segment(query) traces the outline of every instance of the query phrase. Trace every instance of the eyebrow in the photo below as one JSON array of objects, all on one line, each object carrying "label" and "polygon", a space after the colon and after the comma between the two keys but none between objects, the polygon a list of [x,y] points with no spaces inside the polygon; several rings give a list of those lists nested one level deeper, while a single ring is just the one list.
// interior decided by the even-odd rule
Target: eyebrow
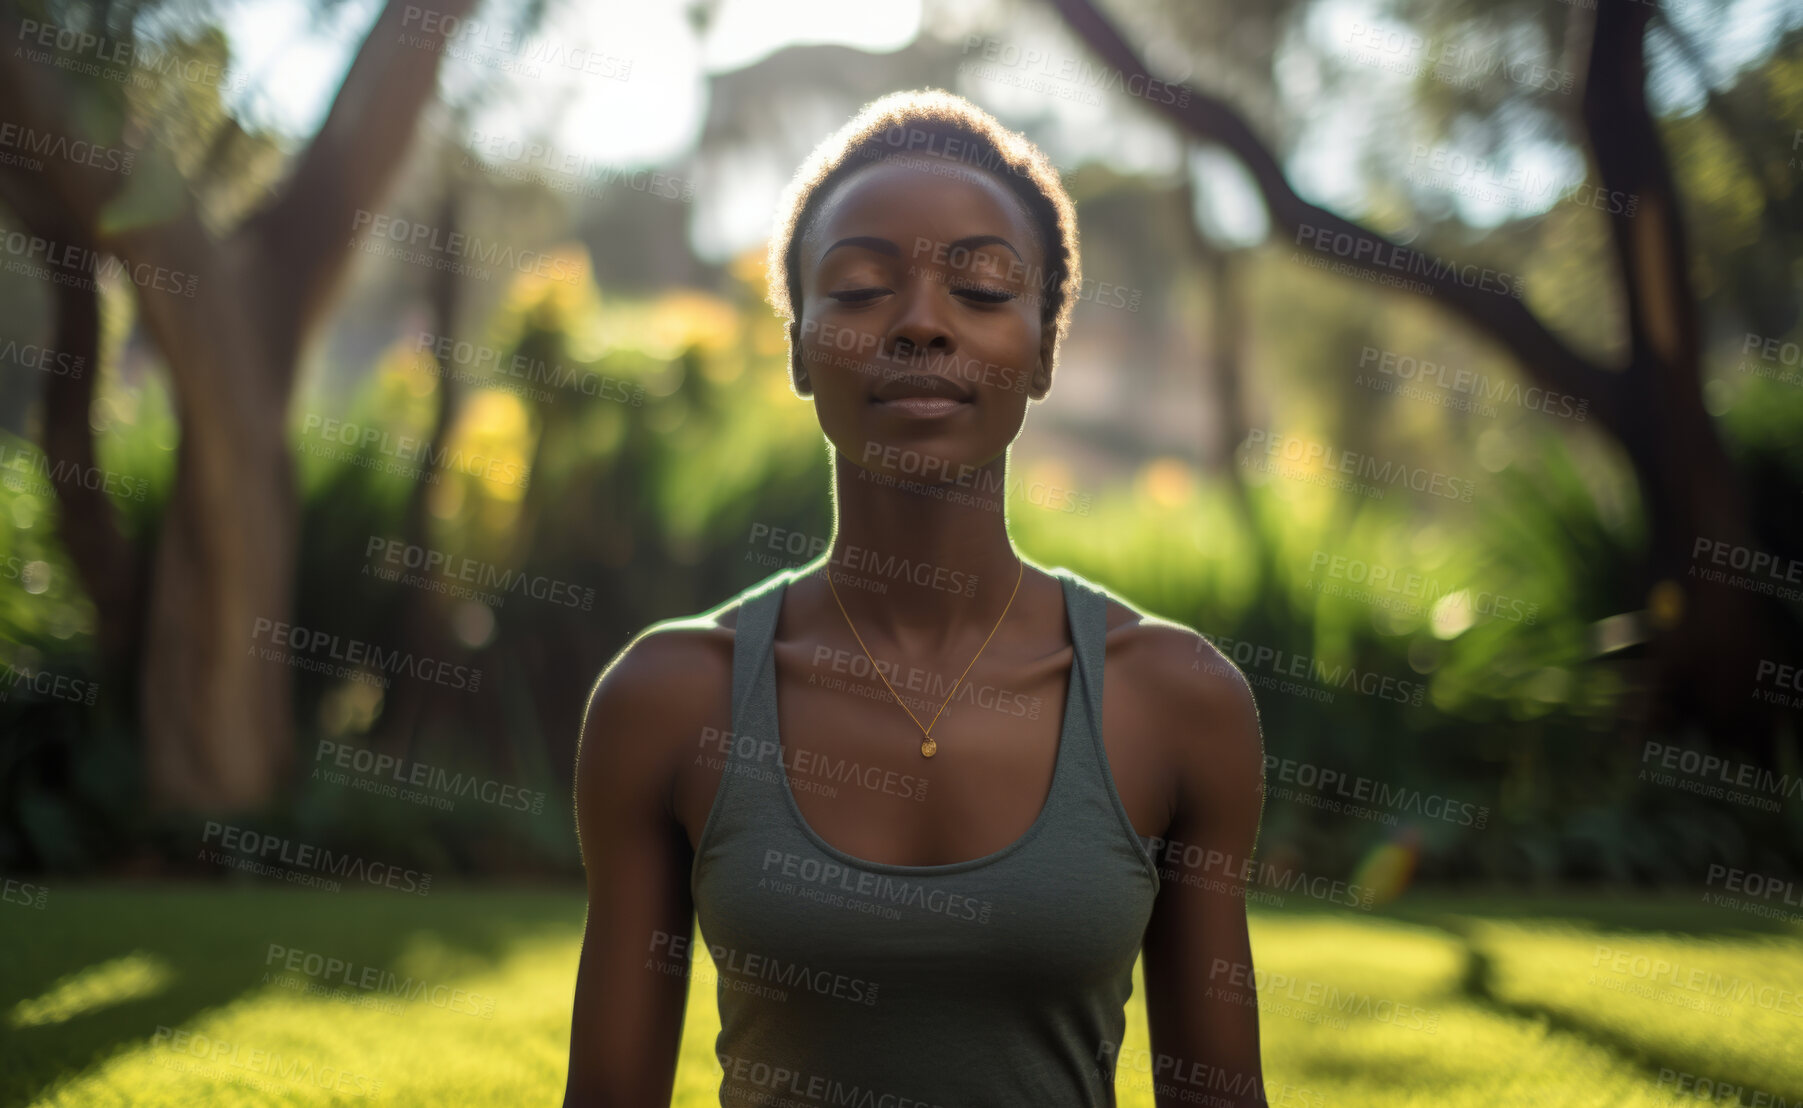
[{"label": "eyebrow", "polygon": [[[821,263],[833,250],[843,246],[861,246],[879,253],[899,257],[902,251],[893,241],[873,236],[854,236],[838,240],[819,255]],[[1018,259],[1024,260],[1016,249],[1004,237],[994,234],[979,234],[958,239],[948,245],[952,248],[962,247],[972,249],[983,245],[998,244],[1005,247],[1015,254]]]}]

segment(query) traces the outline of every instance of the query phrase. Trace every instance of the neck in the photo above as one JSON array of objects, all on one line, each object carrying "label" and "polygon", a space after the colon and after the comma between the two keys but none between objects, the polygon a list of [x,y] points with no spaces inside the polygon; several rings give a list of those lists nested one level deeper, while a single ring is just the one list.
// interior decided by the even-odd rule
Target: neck
[{"label": "neck", "polygon": [[1008,535],[1003,509],[1007,454],[958,475],[957,480],[921,481],[869,471],[834,452],[835,530],[825,566],[839,602],[860,636],[874,650],[878,641],[906,653],[936,653],[967,638],[979,622],[985,636],[996,623],[1025,572]]}]

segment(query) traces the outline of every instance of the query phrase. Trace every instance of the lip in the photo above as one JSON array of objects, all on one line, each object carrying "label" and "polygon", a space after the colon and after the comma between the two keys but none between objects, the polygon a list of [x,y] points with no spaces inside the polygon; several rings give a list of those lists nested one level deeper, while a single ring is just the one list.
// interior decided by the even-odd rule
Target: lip
[{"label": "lip", "polygon": [[913,398],[940,398],[969,403],[973,398],[971,390],[962,383],[949,377],[932,374],[909,373],[889,377],[875,390],[873,399],[879,403],[891,402]]},{"label": "lip", "polygon": [[876,400],[874,403],[895,414],[921,419],[935,419],[945,417],[970,407],[970,401],[948,396],[908,396],[885,400]]}]

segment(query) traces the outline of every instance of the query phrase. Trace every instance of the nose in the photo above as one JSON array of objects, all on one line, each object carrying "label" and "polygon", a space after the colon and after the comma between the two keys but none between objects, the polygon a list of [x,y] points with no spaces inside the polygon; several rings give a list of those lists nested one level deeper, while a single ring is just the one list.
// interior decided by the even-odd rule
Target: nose
[{"label": "nose", "polygon": [[955,340],[945,316],[944,301],[947,295],[945,286],[921,275],[915,280],[886,336],[886,354],[894,359],[910,360],[923,354],[948,354],[955,348]]}]

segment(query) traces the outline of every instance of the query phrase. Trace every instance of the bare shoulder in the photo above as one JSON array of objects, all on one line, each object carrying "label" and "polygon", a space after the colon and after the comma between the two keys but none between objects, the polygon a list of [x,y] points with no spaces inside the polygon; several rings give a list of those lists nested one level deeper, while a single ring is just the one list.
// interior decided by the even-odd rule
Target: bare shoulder
[{"label": "bare shoulder", "polygon": [[1173,723],[1183,721],[1185,730],[1193,731],[1199,722],[1214,724],[1228,732],[1243,732],[1249,723],[1255,739],[1257,734],[1257,711],[1250,684],[1237,666],[1200,633],[1190,627],[1139,610],[1111,595],[1107,607],[1107,661],[1110,676],[1119,679],[1125,693]]},{"label": "bare shoulder", "polygon": [[1264,755],[1261,727],[1251,686],[1239,668],[1195,629],[1140,610],[1110,594],[1107,610],[1107,699],[1119,697],[1131,702],[1133,708],[1121,716],[1153,746],[1171,775],[1176,805],[1197,804],[1207,808],[1238,807],[1247,802],[1261,805]]},{"label": "bare shoulder", "polygon": [[587,799],[603,802],[628,792],[641,800],[653,795],[668,813],[678,768],[708,728],[729,729],[733,643],[744,592],[730,601],[699,615],[661,621],[639,632],[602,671],[590,692],[584,714],[576,761],[578,807]]}]

